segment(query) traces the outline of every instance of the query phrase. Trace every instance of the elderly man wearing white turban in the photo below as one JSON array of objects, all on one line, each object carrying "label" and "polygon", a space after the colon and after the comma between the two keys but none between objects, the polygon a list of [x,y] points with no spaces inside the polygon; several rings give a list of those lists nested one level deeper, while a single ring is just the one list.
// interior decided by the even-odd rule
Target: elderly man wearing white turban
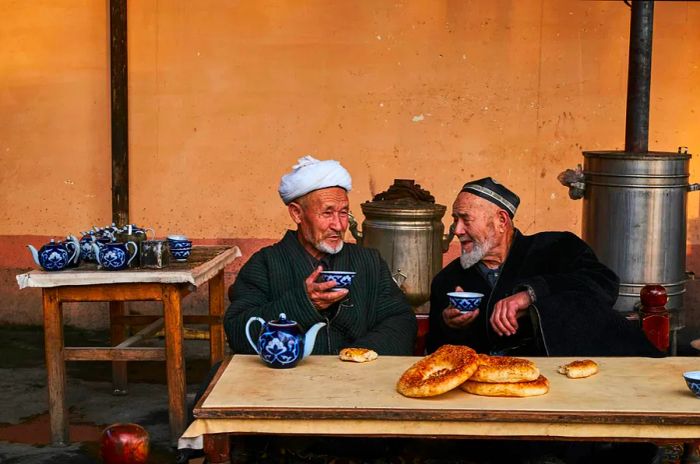
[{"label": "elderly man wearing white turban", "polygon": [[[253,353],[245,334],[246,321],[255,316],[268,320],[276,319],[283,311],[287,318],[297,321],[304,331],[318,322],[325,322],[327,326],[317,334],[313,354],[336,354],[345,347],[368,348],[385,355],[411,355],[416,334],[416,321],[410,305],[392,279],[388,267],[376,250],[344,243],[344,235],[348,227],[349,209],[348,193],[351,189],[351,176],[336,160],[321,161],[306,155],[280,180],[279,193],[297,227],[296,231],[288,230],[281,241],[254,254],[243,267],[229,290],[231,303],[226,313],[224,323],[230,347],[237,353]],[[318,275],[323,270],[353,271],[357,273],[349,289],[333,290],[334,282],[317,282]]]}]

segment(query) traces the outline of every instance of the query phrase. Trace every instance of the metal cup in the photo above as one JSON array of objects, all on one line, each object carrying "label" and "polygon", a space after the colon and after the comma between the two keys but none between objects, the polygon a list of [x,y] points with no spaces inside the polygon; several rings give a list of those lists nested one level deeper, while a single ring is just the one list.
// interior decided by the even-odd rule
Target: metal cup
[{"label": "metal cup", "polygon": [[159,269],[169,265],[169,251],[167,242],[162,240],[144,240],[141,242],[140,253],[140,264],[142,268],[150,268]]}]

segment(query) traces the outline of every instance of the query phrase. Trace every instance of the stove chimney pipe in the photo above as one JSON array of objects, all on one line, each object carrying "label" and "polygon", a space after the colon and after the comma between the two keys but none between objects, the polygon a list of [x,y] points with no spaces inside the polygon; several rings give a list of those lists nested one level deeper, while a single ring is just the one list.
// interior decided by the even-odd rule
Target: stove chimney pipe
[{"label": "stove chimney pipe", "polygon": [[654,0],[633,0],[631,4],[630,38],[628,76],[626,119],[625,151],[629,153],[648,153],[649,110],[650,96],[651,66],[653,21]]}]

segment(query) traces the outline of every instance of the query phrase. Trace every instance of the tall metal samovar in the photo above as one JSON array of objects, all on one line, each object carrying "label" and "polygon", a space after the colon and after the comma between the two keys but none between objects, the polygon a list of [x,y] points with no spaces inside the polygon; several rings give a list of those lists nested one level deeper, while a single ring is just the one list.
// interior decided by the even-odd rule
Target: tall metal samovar
[{"label": "tall metal samovar", "polygon": [[436,204],[434,197],[413,180],[397,178],[387,191],[377,194],[371,201],[360,204],[365,218],[362,227],[362,232],[358,231],[357,222],[351,218],[350,231],[360,245],[377,249],[388,265],[393,278],[405,293],[409,302],[415,309],[416,313],[424,313],[428,311],[424,304],[429,300],[432,277],[442,269],[442,255],[448,248],[454,233],[445,236],[442,220],[446,210],[444,205]]}]

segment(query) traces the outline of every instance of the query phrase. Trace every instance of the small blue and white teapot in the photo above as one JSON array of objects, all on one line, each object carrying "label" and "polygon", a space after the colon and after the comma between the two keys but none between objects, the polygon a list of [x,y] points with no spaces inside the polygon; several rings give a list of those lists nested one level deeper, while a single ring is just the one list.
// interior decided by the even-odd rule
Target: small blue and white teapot
[{"label": "small blue and white teapot", "polygon": [[[121,270],[127,267],[135,258],[138,251],[137,245],[134,242],[130,241],[125,243],[119,242],[115,242],[105,243],[101,246],[94,242],[92,244],[94,253],[98,263],[103,269],[112,270]],[[128,249],[131,244],[133,250],[130,254]]]},{"label": "small blue and white teapot", "polygon": [[50,242],[42,246],[38,251],[31,245],[27,245],[36,264],[47,271],[56,271],[64,269],[76,258],[76,254],[79,252],[79,248],[74,246],[72,251],[67,248],[63,243],[56,243],[52,238]]},{"label": "small blue and white teapot", "polygon": [[[278,319],[268,322],[258,317],[253,317],[248,320],[245,329],[247,339],[255,351],[268,366],[274,368],[292,368],[302,359],[310,355],[313,349],[317,332],[327,324],[321,322],[317,323],[310,328],[304,336],[298,323],[287,319],[285,314],[281,313]],[[256,344],[249,333],[251,324],[256,321],[263,325]]]}]

